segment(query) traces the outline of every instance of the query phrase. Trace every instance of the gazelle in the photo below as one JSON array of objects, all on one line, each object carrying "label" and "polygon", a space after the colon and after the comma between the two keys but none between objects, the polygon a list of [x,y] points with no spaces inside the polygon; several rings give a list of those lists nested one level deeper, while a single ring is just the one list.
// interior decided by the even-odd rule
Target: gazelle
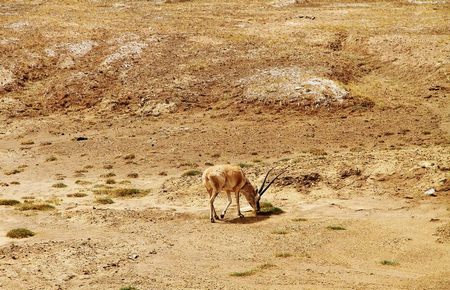
[{"label": "gazelle", "polygon": [[217,218],[219,219],[214,207],[214,201],[220,191],[225,191],[228,199],[228,203],[220,216],[222,220],[232,202],[231,193],[234,191],[237,205],[237,213],[240,218],[244,217],[240,210],[240,192],[244,195],[246,199],[257,214],[260,210],[260,201],[261,197],[273,183],[284,171],[279,174],[264,188],[265,183],[269,174],[274,168],[270,169],[266,175],[260,188],[255,189],[245,175],[243,171],[239,166],[227,165],[218,165],[207,168],[202,175],[202,181],[208,192],[210,197],[210,219],[213,224]]}]

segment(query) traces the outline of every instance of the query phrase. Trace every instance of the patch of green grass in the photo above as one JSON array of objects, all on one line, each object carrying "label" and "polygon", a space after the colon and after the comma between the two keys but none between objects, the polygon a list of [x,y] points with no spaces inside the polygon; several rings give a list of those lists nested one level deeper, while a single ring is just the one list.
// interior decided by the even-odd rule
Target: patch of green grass
[{"label": "patch of green grass", "polygon": [[8,231],[7,236],[7,237],[17,239],[27,238],[35,235],[35,233],[27,229],[23,228],[18,228]]},{"label": "patch of green grass", "polygon": [[108,184],[116,184],[116,181],[114,179],[110,178],[106,180],[105,183]]},{"label": "patch of green grass", "polygon": [[269,202],[264,202],[260,204],[260,212],[257,214],[264,215],[276,215],[280,214],[284,212],[281,208],[275,207]]},{"label": "patch of green grass", "polygon": [[0,199],[0,205],[9,206],[13,206],[21,203],[20,202],[20,201],[12,199]]},{"label": "patch of green grass", "polygon": [[120,290],[139,290],[136,288],[131,286],[128,286],[120,288]]},{"label": "patch of green grass", "polygon": [[20,211],[26,211],[30,210],[43,211],[51,210],[55,209],[55,207],[49,204],[45,203],[23,202],[25,203],[17,204],[15,208]]},{"label": "patch of green grass", "polygon": [[262,161],[263,160],[255,159],[251,162],[257,163],[261,163]]},{"label": "patch of green grass", "polygon": [[9,171],[3,173],[6,175],[12,175],[17,174],[23,172],[23,169],[16,169]]},{"label": "patch of green grass", "polygon": [[197,170],[190,170],[188,171],[183,173],[182,176],[185,177],[190,176],[194,176],[201,175],[202,173],[201,171]]},{"label": "patch of green grass", "polygon": [[286,230],[277,229],[277,230],[272,231],[272,234],[284,235],[288,233]]},{"label": "patch of green grass", "polygon": [[131,181],[127,180],[123,180],[118,183],[120,184],[131,184]]},{"label": "patch of green grass", "polygon": [[57,184],[53,184],[52,187],[57,188],[63,188],[67,187],[67,185],[63,183],[55,183]]},{"label": "patch of green grass", "polygon": [[281,258],[287,258],[292,256],[292,254],[285,252],[281,252],[283,253],[276,253],[275,256]]},{"label": "patch of green grass", "polygon": [[334,230],[345,230],[347,229],[341,226],[329,225],[331,226],[327,226],[327,229]]},{"label": "patch of green grass", "polygon": [[88,173],[88,170],[84,169],[80,169],[73,172],[77,174],[82,173]]},{"label": "patch of green grass", "polygon": [[111,204],[115,202],[109,197],[100,197],[96,199],[96,203],[101,204]]},{"label": "patch of green grass", "polygon": [[49,157],[44,161],[48,162],[52,162],[57,160],[58,159],[54,156],[51,156]]},{"label": "patch of green grass", "polygon": [[14,185],[20,185],[20,182],[16,181],[13,181],[9,184]]},{"label": "patch of green grass", "polygon": [[115,188],[112,188],[108,189],[103,189],[95,190],[94,193],[96,194],[107,195],[115,197],[140,197],[145,195],[149,192],[147,190],[143,190],[131,188],[119,188],[113,189]]},{"label": "patch of green grass", "polygon": [[380,263],[383,265],[395,266],[400,264],[396,261],[392,260],[382,260]]},{"label": "patch of green grass", "polygon": [[139,174],[138,176],[138,173],[131,173],[126,176],[129,178],[138,178]]},{"label": "patch of green grass", "polygon": [[237,164],[242,168],[249,168],[254,166],[252,164],[242,163]]},{"label": "patch of green grass", "polygon": [[67,197],[83,197],[87,196],[87,194],[82,192],[79,192],[75,193],[67,194]]}]

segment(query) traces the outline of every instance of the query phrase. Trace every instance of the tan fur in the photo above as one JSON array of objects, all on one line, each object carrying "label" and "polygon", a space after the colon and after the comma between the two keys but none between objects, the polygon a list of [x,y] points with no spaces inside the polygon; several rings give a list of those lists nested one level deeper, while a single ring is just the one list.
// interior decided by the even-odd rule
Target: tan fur
[{"label": "tan fur", "polygon": [[214,205],[214,201],[219,192],[224,191],[227,193],[228,200],[228,204],[222,213],[220,218],[223,218],[232,201],[231,196],[231,192],[235,193],[238,217],[243,217],[240,211],[239,196],[241,192],[252,207],[252,208],[256,210],[256,204],[259,197],[255,189],[246,177],[243,171],[239,166],[227,165],[218,165],[207,168],[202,175],[202,181],[208,192],[210,197],[210,214],[211,222],[214,222],[218,217],[215,211]]}]

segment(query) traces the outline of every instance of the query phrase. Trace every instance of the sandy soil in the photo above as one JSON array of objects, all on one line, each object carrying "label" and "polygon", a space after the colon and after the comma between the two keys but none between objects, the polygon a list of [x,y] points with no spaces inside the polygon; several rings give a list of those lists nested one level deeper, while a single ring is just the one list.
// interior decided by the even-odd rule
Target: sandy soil
[{"label": "sandy soil", "polygon": [[[450,104],[449,95],[450,7],[447,1],[212,1],[7,1],[0,3],[0,200],[18,200],[15,206],[0,205],[0,289],[120,289],[127,286],[145,289],[450,289]],[[281,215],[257,215],[247,210],[243,219],[237,218],[235,202],[224,220],[210,224],[206,190],[201,185],[199,173],[211,164],[239,163],[254,184],[259,186],[266,171],[273,167],[288,169],[263,198],[284,211]],[[13,228],[28,228],[36,234],[26,239],[11,239],[6,234]],[[115,189],[136,190],[136,196],[115,197]],[[23,210],[25,206],[51,205],[49,210]],[[226,204],[225,196],[219,196],[215,206],[221,210]],[[100,204],[98,198],[111,198],[112,204]],[[243,198],[240,206],[249,208]]]}]

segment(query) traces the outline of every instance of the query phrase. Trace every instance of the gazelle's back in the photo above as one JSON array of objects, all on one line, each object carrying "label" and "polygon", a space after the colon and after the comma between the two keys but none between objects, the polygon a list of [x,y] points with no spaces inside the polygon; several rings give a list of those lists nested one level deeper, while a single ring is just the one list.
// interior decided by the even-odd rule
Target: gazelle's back
[{"label": "gazelle's back", "polygon": [[218,165],[207,168],[204,172],[202,178],[203,183],[207,189],[209,191],[213,189],[220,191],[224,190],[233,191],[239,190],[246,182],[246,178],[242,170],[239,166],[230,165],[226,164],[227,165]]}]

